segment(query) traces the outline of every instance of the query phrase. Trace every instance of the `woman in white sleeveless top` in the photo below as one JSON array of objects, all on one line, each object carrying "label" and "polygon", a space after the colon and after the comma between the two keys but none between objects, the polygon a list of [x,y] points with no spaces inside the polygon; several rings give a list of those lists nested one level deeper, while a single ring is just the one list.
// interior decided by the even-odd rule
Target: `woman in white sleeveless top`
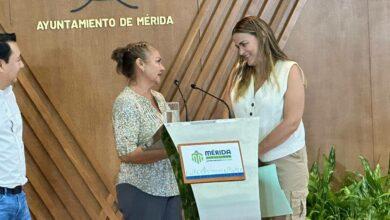
[{"label": "woman in white sleeveless top", "polygon": [[305,82],[303,73],[297,63],[289,60],[285,54],[279,47],[271,29],[264,21],[257,17],[245,17],[237,23],[233,30],[233,41],[238,50],[239,56],[239,61],[235,69],[235,73],[230,77],[228,90],[230,94],[224,96],[231,104],[235,117],[260,117],[259,144],[259,161],[268,164],[272,163],[276,164],[280,184],[290,202],[293,212],[291,216],[278,217],[284,219],[305,219],[308,177],[307,156],[305,144],[305,133],[302,118],[304,107],[304,92]]}]

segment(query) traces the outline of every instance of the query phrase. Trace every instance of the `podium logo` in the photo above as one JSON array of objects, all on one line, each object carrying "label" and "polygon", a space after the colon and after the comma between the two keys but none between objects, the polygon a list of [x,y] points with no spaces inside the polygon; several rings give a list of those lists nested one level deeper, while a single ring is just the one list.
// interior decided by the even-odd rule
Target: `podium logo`
[{"label": "podium logo", "polygon": [[194,161],[196,163],[200,164],[204,159],[203,155],[197,151],[196,151],[191,155],[192,161]]},{"label": "podium logo", "polygon": [[207,161],[221,161],[232,160],[232,154],[230,150],[228,149],[224,150],[224,149],[220,150],[215,150],[205,151],[205,156]]}]

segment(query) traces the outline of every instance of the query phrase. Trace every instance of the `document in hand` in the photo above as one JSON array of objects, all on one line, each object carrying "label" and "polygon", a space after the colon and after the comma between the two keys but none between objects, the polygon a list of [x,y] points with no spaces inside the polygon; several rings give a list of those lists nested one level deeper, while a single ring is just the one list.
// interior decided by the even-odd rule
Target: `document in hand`
[{"label": "document in hand", "polygon": [[280,186],[277,175],[276,167],[274,163],[270,165],[264,166],[258,168],[259,178],[260,205],[261,211],[261,217],[267,217],[280,216],[292,214],[292,210],[288,201],[283,191]]}]

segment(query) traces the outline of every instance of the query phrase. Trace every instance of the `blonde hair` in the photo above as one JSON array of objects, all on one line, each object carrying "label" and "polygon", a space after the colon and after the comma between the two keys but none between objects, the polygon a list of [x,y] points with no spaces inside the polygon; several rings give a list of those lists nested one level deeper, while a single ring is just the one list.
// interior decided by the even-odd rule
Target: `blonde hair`
[{"label": "blonde hair", "polygon": [[[250,17],[245,17],[238,22],[233,29],[232,34],[239,33],[246,33],[255,36],[258,42],[258,59],[260,59],[260,65],[250,66],[245,62],[244,58],[240,56],[234,72],[233,83],[234,86],[238,81],[234,99],[237,100],[244,95],[249,86],[252,76],[254,76],[255,82],[255,87],[256,91],[265,81],[270,81],[272,72],[273,72],[275,64],[278,60],[287,60],[288,58],[286,54],[280,49],[272,30],[265,21],[255,16],[248,16]],[[275,84],[279,87],[278,83],[275,76]]]}]

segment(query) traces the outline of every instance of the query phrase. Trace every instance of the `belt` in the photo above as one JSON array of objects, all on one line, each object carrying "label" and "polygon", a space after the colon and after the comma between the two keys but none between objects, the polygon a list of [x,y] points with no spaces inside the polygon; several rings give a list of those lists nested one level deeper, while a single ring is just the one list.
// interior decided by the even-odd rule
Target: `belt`
[{"label": "belt", "polygon": [[4,194],[8,193],[13,194],[18,194],[22,192],[22,186],[20,185],[18,186],[17,186],[14,188],[12,188],[0,187],[0,194]]}]

